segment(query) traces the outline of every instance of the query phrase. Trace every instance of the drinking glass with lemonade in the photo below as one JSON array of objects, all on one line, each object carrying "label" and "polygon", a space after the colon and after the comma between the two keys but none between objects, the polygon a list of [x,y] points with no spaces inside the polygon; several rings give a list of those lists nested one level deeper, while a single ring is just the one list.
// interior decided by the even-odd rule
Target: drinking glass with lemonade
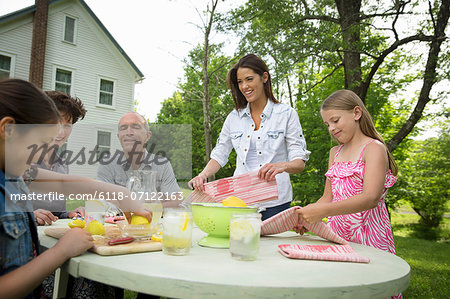
[{"label": "drinking glass with lemonade", "polygon": [[165,254],[172,255],[184,255],[188,254],[192,245],[192,233],[193,223],[192,212],[182,209],[171,209],[169,208],[164,210],[163,225],[162,250]]},{"label": "drinking glass with lemonade", "polygon": [[261,226],[261,214],[257,213],[253,213],[249,214],[232,214],[230,220],[230,251],[231,255],[234,259],[251,261],[256,259],[258,255]]}]

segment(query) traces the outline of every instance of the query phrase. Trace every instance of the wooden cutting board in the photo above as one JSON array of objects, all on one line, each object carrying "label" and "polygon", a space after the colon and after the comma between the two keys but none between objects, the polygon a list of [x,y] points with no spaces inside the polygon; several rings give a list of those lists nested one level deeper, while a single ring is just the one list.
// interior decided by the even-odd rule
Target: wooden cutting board
[{"label": "wooden cutting board", "polygon": [[[107,225],[105,228],[105,237],[94,241],[94,246],[90,250],[100,255],[106,255],[104,256],[115,255],[156,251],[162,250],[162,246],[161,242],[156,242],[151,240],[147,240],[139,241],[136,240],[130,243],[111,246],[107,244],[109,240],[120,238],[122,235],[118,227],[114,226]],[[44,233],[49,236],[58,239],[62,237],[70,228],[60,227],[50,227],[46,229],[45,228]]]}]

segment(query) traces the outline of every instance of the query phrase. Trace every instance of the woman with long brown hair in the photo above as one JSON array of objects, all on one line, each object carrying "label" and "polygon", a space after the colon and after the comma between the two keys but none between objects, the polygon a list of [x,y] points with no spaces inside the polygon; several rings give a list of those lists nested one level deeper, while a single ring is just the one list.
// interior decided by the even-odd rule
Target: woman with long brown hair
[{"label": "woman with long brown hair", "polygon": [[271,77],[267,66],[262,59],[252,53],[241,58],[228,72],[227,81],[234,100],[235,108],[228,116],[224,123],[216,145],[211,154],[211,159],[201,173],[188,182],[191,187],[203,191],[207,178],[214,174],[227,163],[229,154],[233,148],[237,152],[235,175],[258,170],[258,176],[268,181],[276,180],[278,188],[278,199],[259,205],[267,209],[262,214],[262,220],[266,219],[290,207],[292,199],[292,187],[290,181],[289,174],[300,173],[304,168],[310,153],[306,148],[306,144],[297,113],[292,107],[281,103],[273,96]]}]

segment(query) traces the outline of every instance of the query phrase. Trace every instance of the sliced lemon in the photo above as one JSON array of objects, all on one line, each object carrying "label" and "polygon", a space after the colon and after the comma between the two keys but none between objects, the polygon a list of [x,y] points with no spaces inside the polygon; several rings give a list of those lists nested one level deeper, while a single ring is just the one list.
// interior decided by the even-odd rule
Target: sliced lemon
[{"label": "sliced lemon", "polygon": [[79,219],[75,219],[77,220],[74,220],[68,223],[68,226],[71,228],[77,227],[80,228],[84,228],[86,224],[84,220]]},{"label": "sliced lemon", "polygon": [[185,219],[184,222],[182,229],[183,233],[186,229],[189,221],[189,216],[187,212],[184,212]]},{"label": "sliced lemon", "polygon": [[150,223],[146,217],[141,216],[137,215],[133,215],[131,219],[131,223],[132,225],[136,225],[149,224]]},{"label": "sliced lemon", "polygon": [[239,198],[234,196],[230,196],[221,202],[223,206],[234,207],[245,207],[247,206],[245,202]]},{"label": "sliced lemon", "polygon": [[92,235],[94,241],[101,240],[99,239],[104,239],[105,237],[101,235]]},{"label": "sliced lemon", "polygon": [[151,238],[151,240],[158,242],[162,242],[162,233],[157,233],[159,234],[153,234]]},{"label": "sliced lemon", "polygon": [[90,222],[89,223],[85,228],[86,232],[87,231],[92,235],[105,235],[105,229],[103,225],[103,224],[96,220],[94,220]]},{"label": "sliced lemon", "polygon": [[255,232],[252,225],[247,221],[235,221],[237,222],[232,222],[230,226],[230,238],[237,240],[240,240],[245,238],[249,236],[254,236]]}]

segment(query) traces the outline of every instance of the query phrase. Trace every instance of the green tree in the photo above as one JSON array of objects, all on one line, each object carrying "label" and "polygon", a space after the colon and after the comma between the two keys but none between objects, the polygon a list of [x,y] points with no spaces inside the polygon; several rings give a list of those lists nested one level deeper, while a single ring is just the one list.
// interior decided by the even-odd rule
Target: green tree
[{"label": "green tree", "polygon": [[[314,201],[322,195],[325,178],[324,174],[328,167],[328,153],[333,144],[321,120],[319,111],[320,103],[335,90],[345,88],[351,89],[360,95],[374,119],[377,128],[386,140],[391,140],[390,147],[399,162],[406,158],[410,139],[420,131],[414,126],[423,115],[425,106],[430,100],[436,103],[447,97],[448,91],[431,98],[430,93],[433,84],[445,79],[449,69],[445,59],[449,54],[445,31],[448,20],[448,0],[430,2],[425,13],[417,1],[380,3],[373,1],[338,1],[250,0],[224,17],[227,23],[223,30],[233,30],[242,37],[239,47],[241,52],[252,52],[263,57],[270,63],[275,83],[276,94],[282,96],[287,94],[291,104],[294,99],[311,155],[304,173],[292,176],[294,199],[304,204]],[[429,46],[429,52],[425,59],[405,51],[405,44],[423,43]],[[422,92],[416,97],[400,96],[410,83],[418,80],[423,80]],[[420,20],[406,32],[402,32],[400,22],[407,20]],[[423,65],[423,71],[411,69],[411,65]],[[398,197],[394,196],[387,203],[392,206]]]},{"label": "green tree", "polygon": [[[303,95],[311,91],[330,77],[340,76],[342,88],[352,89],[369,105],[370,98],[380,102],[371,104],[381,108],[390,96],[410,82],[396,75],[401,71],[410,74],[411,62],[420,61],[420,57],[402,54],[405,45],[420,42],[426,43],[429,47],[423,71],[419,73],[423,82],[420,94],[414,99],[416,103],[409,112],[409,116],[401,125],[388,143],[388,147],[393,151],[412,130],[423,114],[426,104],[431,101],[430,94],[433,85],[444,78],[438,73],[448,73],[448,65],[444,62],[448,54],[448,43],[445,33],[450,12],[449,0],[428,1],[428,10],[424,15],[422,1],[399,1],[387,2],[354,0],[350,1],[338,0],[303,1],[287,0],[248,0],[244,5],[232,11],[227,19],[230,23],[228,29],[235,28],[242,37],[241,47],[272,59],[275,66],[275,71],[286,72],[285,76],[278,74],[276,78],[286,78],[287,89],[291,90],[291,82],[297,82],[298,95]],[[406,33],[402,32],[398,23],[415,20],[412,16],[417,18],[422,17],[419,23]],[[371,97],[374,81],[383,86],[390,92],[384,93],[384,97]],[[414,79],[415,75],[403,77]],[[392,69],[390,73],[383,70]]]},{"label": "green tree", "polygon": [[[203,120],[203,100],[204,87],[202,79],[203,68],[204,49],[202,44],[191,50],[185,61],[184,75],[179,84],[179,91],[175,92],[172,97],[165,100],[159,113],[157,119],[157,124],[190,124],[192,127],[192,170],[194,176],[201,171],[208,161],[205,155],[205,144]],[[224,121],[228,113],[234,109],[233,101],[226,85],[226,75],[228,70],[231,66],[232,58],[221,54],[221,45],[211,44],[209,47],[210,51],[209,56],[208,73],[211,74],[208,92],[210,96],[210,122],[212,139],[213,143],[217,140]],[[234,154],[230,155],[230,163],[219,172],[217,173],[217,177],[231,176],[233,172],[235,163]]]},{"label": "green tree", "polygon": [[442,220],[449,200],[450,184],[450,159],[450,132],[448,128],[449,122],[447,122],[447,128],[442,130],[438,138],[429,138],[423,141],[416,141],[409,156],[405,161],[400,174],[402,178],[401,187],[397,189],[398,195],[410,202],[412,207],[421,218],[421,221],[428,227],[438,227]]}]

